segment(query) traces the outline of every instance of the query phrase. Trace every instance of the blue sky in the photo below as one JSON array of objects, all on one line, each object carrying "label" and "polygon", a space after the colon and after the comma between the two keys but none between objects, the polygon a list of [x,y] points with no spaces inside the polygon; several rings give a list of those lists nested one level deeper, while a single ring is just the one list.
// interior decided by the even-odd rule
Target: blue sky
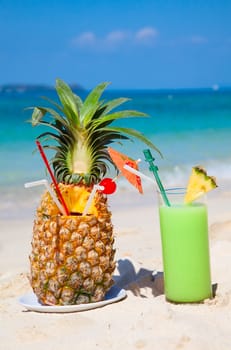
[{"label": "blue sky", "polygon": [[218,86],[231,86],[231,0],[225,0],[138,0],[59,0],[54,1],[48,0],[0,0],[0,65],[1,69],[0,84],[13,83],[42,83],[54,85],[54,80],[58,77],[70,83],[78,83],[86,88],[91,88],[101,81],[111,81],[113,89],[126,88],[136,89],[189,88]]}]

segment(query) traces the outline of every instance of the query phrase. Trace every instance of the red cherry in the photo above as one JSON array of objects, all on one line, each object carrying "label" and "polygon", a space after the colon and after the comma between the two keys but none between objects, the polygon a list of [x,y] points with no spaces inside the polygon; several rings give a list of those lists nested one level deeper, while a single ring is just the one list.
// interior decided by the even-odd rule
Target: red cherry
[{"label": "red cherry", "polygon": [[105,194],[111,194],[115,192],[116,190],[116,186],[117,188],[115,181],[112,180],[114,179],[109,178],[105,178],[103,179],[102,179],[100,183],[99,184],[99,185],[104,187],[104,190],[101,191]]},{"label": "red cherry", "polygon": [[127,160],[125,164],[133,168],[134,168],[134,162],[128,160],[128,162]]}]

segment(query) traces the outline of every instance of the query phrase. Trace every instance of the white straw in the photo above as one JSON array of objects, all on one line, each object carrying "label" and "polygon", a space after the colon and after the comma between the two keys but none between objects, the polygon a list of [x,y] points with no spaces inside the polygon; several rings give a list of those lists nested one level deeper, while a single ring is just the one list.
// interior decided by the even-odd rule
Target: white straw
[{"label": "white straw", "polygon": [[141,172],[133,168],[126,164],[124,165],[124,169],[125,169],[134,174],[144,179],[148,180],[153,183],[155,184],[155,180],[154,179],[147,176]]},{"label": "white straw", "polygon": [[63,215],[66,215],[65,211],[61,204],[54,193],[49,185],[47,180],[46,179],[42,179],[37,181],[25,183],[24,186],[25,188],[36,187],[34,186],[44,185],[49,192],[53,200],[56,204],[60,211]]},{"label": "white straw", "polygon": [[91,193],[89,197],[85,207],[82,214],[84,217],[88,212],[89,208],[91,204],[97,190],[103,190],[104,188],[104,186],[96,185],[94,185]]}]

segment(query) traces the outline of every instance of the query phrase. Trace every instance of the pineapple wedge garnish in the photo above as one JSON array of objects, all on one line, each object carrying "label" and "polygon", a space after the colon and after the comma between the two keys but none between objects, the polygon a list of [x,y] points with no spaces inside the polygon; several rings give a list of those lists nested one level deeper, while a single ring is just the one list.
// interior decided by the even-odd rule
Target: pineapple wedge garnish
[{"label": "pineapple wedge garnish", "polygon": [[190,203],[211,190],[216,188],[217,186],[215,177],[209,176],[207,174],[206,170],[200,166],[196,166],[192,168],[192,172],[187,186],[186,194],[184,200],[185,203]]}]

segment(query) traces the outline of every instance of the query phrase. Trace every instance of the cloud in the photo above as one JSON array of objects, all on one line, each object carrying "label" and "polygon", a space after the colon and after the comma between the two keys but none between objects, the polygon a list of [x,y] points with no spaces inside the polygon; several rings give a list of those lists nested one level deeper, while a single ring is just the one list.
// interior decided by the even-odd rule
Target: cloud
[{"label": "cloud", "polygon": [[76,47],[87,46],[91,45],[90,46],[94,45],[97,40],[97,39],[94,33],[89,31],[88,32],[84,32],[77,36],[71,40],[71,46]]},{"label": "cloud", "polygon": [[136,31],[119,30],[115,30],[107,33],[101,37],[96,35],[94,32],[90,31],[83,32],[75,37],[70,41],[71,47],[76,48],[87,48],[91,49],[93,48],[97,50],[109,50],[118,48],[125,44],[128,46],[140,45],[140,44],[144,45],[148,44],[149,45],[155,42],[156,37],[158,36],[158,32],[155,28],[151,27],[144,27],[135,32]]},{"label": "cloud", "polygon": [[208,38],[202,35],[191,35],[187,36],[182,36],[171,39],[165,42],[165,45],[171,47],[182,47],[187,46],[185,47],[192,46],[201,45],[201,46],[206,44],[209,42]]},{"label": "cloud", "polygon": [[206,37],[199,35],[193,35],[190,39],[191,43],[196,44],[204,44],[208,42],[208,39]]},{"label": "cloud", "polygon": [[158,32],[155,28],[151,27],[145,27],[136,32],[135,37],[136,41],[140,43],[153,43],[157,36],[158,36]]},{"label": "cloud", "polygon": [[129,36],[127,32],[126,31],[116,30],[118,31],[113,31],[108,33],[105,38],[105,42],[107,42],[109,44],[116,44],[124,42]]}]

